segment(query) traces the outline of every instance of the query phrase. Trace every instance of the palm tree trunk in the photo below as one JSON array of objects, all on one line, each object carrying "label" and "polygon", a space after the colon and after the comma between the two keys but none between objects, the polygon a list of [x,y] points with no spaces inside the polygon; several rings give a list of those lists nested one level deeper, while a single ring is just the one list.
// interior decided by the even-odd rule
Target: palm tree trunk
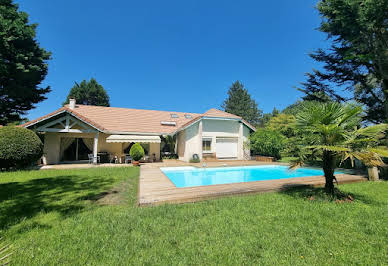
[{"label": "palm tree trunk", "polygon": [[327,193],[334,194],[334,182],[335,176],[334,178],[335,162],[335,157],[333,153],[329,151],[324,151],[323,154],[323,167],[325,178],[325,189]]}]

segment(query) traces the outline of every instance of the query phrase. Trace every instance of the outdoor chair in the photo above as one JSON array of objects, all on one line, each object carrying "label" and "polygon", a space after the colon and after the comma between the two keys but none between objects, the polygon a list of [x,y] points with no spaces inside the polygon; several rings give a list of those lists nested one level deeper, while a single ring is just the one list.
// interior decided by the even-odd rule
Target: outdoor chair
[{"label": "outdoor chair", "polygon": [[132,157],[129,155],[125,155],[125,164],[130,163],[132,161]]},{"label": "outdoor chair", "polygon": [[[93,154],[88,154],[89,164],[95,163],[94,162],[94,158]],[[97,163],[100,163],[100,156],[96,156],[97,159]]]},{"label": "outdoor chair", "polygon": [[109,159],[109,163],[113,163],[117,164],[118,162],[118,157],[115,155],[110,154]]},{"label": "outdoor chair", "polygon": [[145,155],[144,158],[144,162],[150,162],[150,157],[147,155]]}]

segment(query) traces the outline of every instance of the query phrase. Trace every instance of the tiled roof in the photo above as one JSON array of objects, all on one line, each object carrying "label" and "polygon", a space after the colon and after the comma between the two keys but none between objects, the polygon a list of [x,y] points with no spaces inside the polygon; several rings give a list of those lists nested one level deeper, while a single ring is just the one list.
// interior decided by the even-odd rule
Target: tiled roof
[{"label": "tiled roof", "polygon": [[[190,124],[205,116],[209,117],[232,118],[242,119],[240,117],[215,109],[211,109],[204,114],[164,111],[135,109],[97,106],[77,105],[74,109],[70,109],[67,105],[49,114],[21,125],[27,127],[54,116],[59,113],[66,112],[70,113],[101,131],[110,132],[114,132],[161,134],[170,134],[185,126]],[[163,125],[162,122],[175,122],[175,125]]]},{"label": "tiled roof", "polygon": [[229,113],[213,108],[203,114],[203,116],[210,117],[217,117],[232,118],[236,118],[240,119],[241,117],[238,116],[233,114]]}]

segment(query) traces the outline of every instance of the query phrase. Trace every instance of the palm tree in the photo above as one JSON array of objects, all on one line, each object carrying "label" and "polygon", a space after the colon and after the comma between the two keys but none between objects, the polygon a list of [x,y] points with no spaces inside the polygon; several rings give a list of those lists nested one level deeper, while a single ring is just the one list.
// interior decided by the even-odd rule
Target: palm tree
[{"label": "palm tree", "polygon": [[5,240],[4,242],[0,236],[0,265],[6,265],[10,263],[10,257],[12,254],[12,245],[5,243]]},{"label": "palm tree", "polygon": [[384,147],[379,147],[379,140],[383,138],[388,127],[387,123],[365,127],[361,127],[361,122],[362,108],[358,106],[346,105],[334,102],[323,103],[315,102],[310,102],[303,105],[301,110],[296,116],[296,126],[309,141],[302,144],[300,148],[300,153],[298,158],[292,162],[291,168],[295,168],[302,165],[307,161],[317,156],[321,157],[323,165],[323,169],[325,177],[325,190],[330,193],[334,194],[334,182],[335,178],[334,173],[335,169],[339,164],[349,159],[353,163],[355,158],[359,160],[369,167],[380,166],[384,165],[381,156],[388,156],[388,150]]}]

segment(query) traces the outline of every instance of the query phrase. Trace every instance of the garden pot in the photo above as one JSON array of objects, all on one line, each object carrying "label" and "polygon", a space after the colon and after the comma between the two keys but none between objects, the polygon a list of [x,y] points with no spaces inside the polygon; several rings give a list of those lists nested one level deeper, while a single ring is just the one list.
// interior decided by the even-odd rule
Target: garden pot
[{"label": "garden pot", "polygon": [[139,166],[140,164],[140,162],[138,161],[134,161],[132,162],[133,166]]},{"label": "garden pot", "polygon": [[376,167],[370,167],[372,168],[368,168],[368,174],[369,180],[374,181],[380,180],[379,179],[379,175],[378,168]]}]

